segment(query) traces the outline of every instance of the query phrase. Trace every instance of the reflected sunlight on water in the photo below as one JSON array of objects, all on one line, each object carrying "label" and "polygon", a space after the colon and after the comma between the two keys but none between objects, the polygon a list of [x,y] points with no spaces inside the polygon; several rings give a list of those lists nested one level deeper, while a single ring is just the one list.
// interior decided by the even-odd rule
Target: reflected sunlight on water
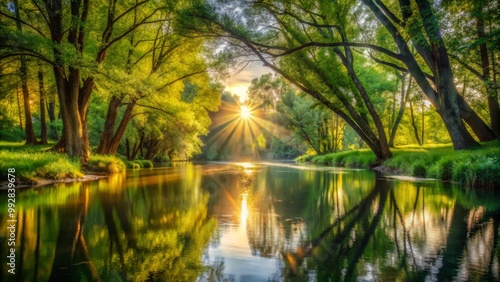
[{"label": "reflected sunlight on water", "polygon": [[[497,194],[464,189],[435,181],[417,182],[393,179],[387,180],[371,171],[305,167],[287,163],[268,165],[261,163],[210,163],[202,165],[183,163],[173,167],[129,172],[92,182],[56,184],[52,186],[18,191],[16,206],[18,210],[17,251],[19,280],[60,281],[223,281],[340,281],[344,280],[415,281],[496,281],[500,280],[500,200]],[[6,248],[0,247],[0,256],[6,257]],[[0,210],[0,218],[6,218],[5,210]],[[5,220],[0,222],[0,228],[6,230]],[[0,201],[6,201],[6,194],[0,194]],[[1,245],[5,246],[5,237],[0,237]]]}]

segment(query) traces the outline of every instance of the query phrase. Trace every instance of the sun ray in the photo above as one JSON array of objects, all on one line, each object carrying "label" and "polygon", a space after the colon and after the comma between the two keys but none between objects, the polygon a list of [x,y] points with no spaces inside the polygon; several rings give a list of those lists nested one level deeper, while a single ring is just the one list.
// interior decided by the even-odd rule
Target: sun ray
[{"label": "sun ray", "polygon": [[251,109],[244,105],[240,107],[240,116],[244,119],[248,119],[252,117],[252,113]]}]

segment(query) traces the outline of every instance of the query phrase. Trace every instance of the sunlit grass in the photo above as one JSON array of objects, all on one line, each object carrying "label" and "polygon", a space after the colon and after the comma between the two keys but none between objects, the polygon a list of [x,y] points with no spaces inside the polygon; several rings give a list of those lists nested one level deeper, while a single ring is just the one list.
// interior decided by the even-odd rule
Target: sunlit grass
[{"label": "sunlit grass", "polygon": [[297,162],[311,162],[315,164],[334,166],[346,167],[357,168],[363,168],[368,167],[375,162],[376,158],[374,154],[370,150],[366,149],[362,149],[356,150],[345,151],[337,153],[333,153],[322,155],[317,155],[301,156],[296,159]]},{"label": "sunlit grass", "polygon": [[[410,146],[402,146],[392,150],[394,156],[382,164],[384,166],[396,172],[412,176],[434,178],[446,181],[452,181],[469,186],[480,187],[494,187],[500,185],[500,141],[484,142],[481,147],[475,149],[454,151],[451,144],[442,145]],[[312,155],[302,156],[296,159],[297,162],[310,162],[325,165],[348,167],[362,167],[367,168],[375,162],[375,156],[370,150],[353,150],[317,156]]]},{"label": "sunlit grass", "polygon": [[36,146],[29,145],[25,145],[25,142],[14,142],[0,141],[0,150],[5,151],[10,151],[17,152],[15,151],[32,152],[36,152],[45,151],[51,148],[54,144],[55,143],[50,143],[42,145],[34,145]]},{"label": "sunlit grass", "polygon": [[92,155],[88,163],[86,164],[85,169],[92,172],[114,173],[118,173],[122,172],[126,170],[126,166],[124,162],[119,158],[115,156],[109,155]]},{"label": "sunlit grass", "polygon": [[[0,176],[5,178],[8,168],[14,168],[16,177],[21,180],[34,181],[42,179],[52,179],[56,180],[68,178],[73,179],[79,178],[84,176],[79,158],[71,158],[66,155],[47,151],[53,144],[33,146],[26,146],[21,142],[0,142]],[[92,155],[89,163],[85,166],[85,170],[94,172],[115,173],[123,171],[127,168],[122,160],[117,157],[111,156],[106,156]]]},{"label": "sunlit grass", "polygon": [[4,179],[7,174],[7,170],[10,168],[15,168],[15,175],[22,180],[29,180],[34,181],[41,178],[52,179],[74,178],[78,178],[83,176],[79,162],[79,160],[70,158],[65,155],[49,152],[39,152],[35,153],[31,152],[15,152],[2,150],[0,153],[0,174]]}]

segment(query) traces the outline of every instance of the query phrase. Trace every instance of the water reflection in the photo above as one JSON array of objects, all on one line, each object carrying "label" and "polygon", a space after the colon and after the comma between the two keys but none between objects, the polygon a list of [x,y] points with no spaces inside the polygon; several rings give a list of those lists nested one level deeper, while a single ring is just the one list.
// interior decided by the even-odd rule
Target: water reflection
[{"label": "water reflection", "polygon": [[[235,164],[180,165],[173,168],[135,171],[94,182],[66,184],[18,192],[17,199],[16,277],[8,276],[6,264],[2,266],[1,280],[24,281],[304,281],[378,280],[383,281],[500,281],[500,247],[498,240],[500,229],[500,199],[497,195],[461,189],[436,182],[413,182],[383,179],[371,172],[328,169],[312,169],[285,164],[280,165],[241,163]],[[0,255],[5,258],[7,251],[6,236],[1,236]],[[0,210],[0,228],[6,230],[7,214]],[[6,202],[6,194],[0,194],[0,201]]]},{"label": "water reflection", "polygon": [[[147,174],[143,177],[135,178],[118,175],[96,182],[61,184],[56,186],[29,190],[17,194],[19,227],[18,225],[16,277],[6,275],[6,269],[3,265],[2,278],[14,281],[156,281],[194,281],[203,269],[201,257],[216,227],[216,222],[208,217],[207,206],[209,195],[201,187],[202,172],[200,167],[188,165],[176,172],[156,170],[155,178]],[[0,252],[3,258],[6,254],[6,242],[2,239]],[[2,214],[1,218],[4,225],[6,215]]]},{"label": "water reflection", "polygon": [[[393,281],[397,280],[478,281],[496,281],[500,279],[498,242],[500,214],[498,196],[443,185],[438,182],[409,182],[397,180],[385,180],[368,171],[349,171],[296,169],[290,165],[265,167],[257,173],[249,184],[245,178],[238,181],[236,177],[220,188],[226,192],[213,195],[211,213],[219,222],[219,231],[212,240],[219,243],[210,245],[205,263],[212,266],[211,271],[223,264],[216,279],[242,281],[309,281],[370,280]],[[236,237],[232,237],[240,230],[246,230],[246,238]],[[235,206],[230,199],[236,199],[240,200]]]}]

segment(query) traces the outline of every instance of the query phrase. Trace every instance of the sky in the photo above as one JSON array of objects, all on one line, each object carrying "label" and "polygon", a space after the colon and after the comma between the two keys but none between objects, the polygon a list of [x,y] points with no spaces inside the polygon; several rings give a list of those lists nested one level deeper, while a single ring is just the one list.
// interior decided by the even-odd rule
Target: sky
[{"label": "sky", "polygon": [[242,103],[247,97],[247,89],[250,85],[252,80],[259,77],[264,74],[272,72],[269,68],[263,66],[262,62],[253,62],[248,65],[241,71],[232,75],[227,79],[224,82],[226,86],[225,90],[235,94],[239,96]]}]

